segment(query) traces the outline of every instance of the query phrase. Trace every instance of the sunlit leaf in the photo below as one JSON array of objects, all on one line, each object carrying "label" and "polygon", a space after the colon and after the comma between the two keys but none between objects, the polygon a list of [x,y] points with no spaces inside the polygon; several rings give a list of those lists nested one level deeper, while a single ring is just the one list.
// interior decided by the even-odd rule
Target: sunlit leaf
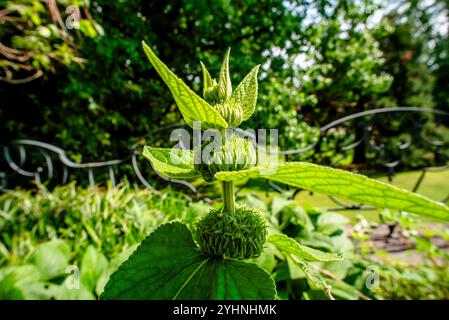
[{"label": "sunlit leaf", "polygon": [[201,121],[203,128],[226,128],[229,126],[220,114],[220,113],[194,92],[180,79],[156,56],[149,46],[142,42],[145,53],[155,69],[169,88],[176,102],[185,121],[193,128],[193,121]]},{"label": "sunlit leaf", "polygon": [[194,178],[201,176],[195,171],[194,164],[194,152],[190,150],[186,150],[175,148],[156,148],[148,146],[145,146],[142,154],[150,161],[155,171],[164,176],[176,179]]},{"label": "sunlit leaf", "polygon": [[328,262],[331,261],[339,261],[343,259],[343,256],[340,254],[324,252],[313,248],[302,245],[295,240],[283,234],[274,234],[268,237],[267,241],[273,244],[280,250],[285,254],[292,254],[298,257],[298,258],[310,261]]},{"label": "sunlit leaf", "polygon": [[215,179],[223,181],[236,181],[248,178],[254,178],[261,177],[296,187],[374,206],[378,208],[388,208],[418,214],[436,219],[449,221],[449,207],[418,194],[360,175],[341,170],[304,162],[292,162],[280,164],[279,166],[262,166],[236,172],[219,172],[215,174]]}]

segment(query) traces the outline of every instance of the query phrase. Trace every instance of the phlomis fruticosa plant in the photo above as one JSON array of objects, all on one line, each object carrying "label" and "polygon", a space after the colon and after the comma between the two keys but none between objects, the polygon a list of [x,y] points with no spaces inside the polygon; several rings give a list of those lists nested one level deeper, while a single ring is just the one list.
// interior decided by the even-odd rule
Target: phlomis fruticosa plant
[{"label": "phlomis fruticosa plant", "polygon": [[[221,134],[219,142],[206,139],[194,149],[145,147],[143,153],[158,173],[169,178],[178,179],[202,178],[207,181],[218,181],[222,183],[223,203],[221,209],[213,209],[194,226],[192,231],[182,222],[173,222],[162,225],[152,232],[110,278],[101,297],[105,299],[276,299],[275,283],[271,275],[252,261],[262,253],[267,241],[275,246],[281,254],[295,263],[303,270],[306,276],[324,290],[329,290],[325,282],[310,266],[310,262],[330,262],[345,259],[341,254],[324,252],[301,244],[283,234],[272,231],[268,235],[266,219],[256,210],[235,204],[234,185],[239,180],[254,178],[263,178],[296,187],[382,208],[388,208],[421,215],[440,220],[449,220],[449,207],[414,193],[357,174],[304,162],[264,163],[260,161],[259,152],[252,141],[235,133],[226,134],[227,129],[234,128],[251,117],[255,109],[258,89],[257,77],[259,66],[253,67],[234,90],[231,84],[228,49],[221,67],[218,80],[212,77],[202,62],[203,90],[201,97],[193,91],[166,66],[144,42],[143,49],[154,68],[168,87],[185,121],[193,128],[196,121],[204,129]],[[208,151],[204,157],[204,150]]]}]

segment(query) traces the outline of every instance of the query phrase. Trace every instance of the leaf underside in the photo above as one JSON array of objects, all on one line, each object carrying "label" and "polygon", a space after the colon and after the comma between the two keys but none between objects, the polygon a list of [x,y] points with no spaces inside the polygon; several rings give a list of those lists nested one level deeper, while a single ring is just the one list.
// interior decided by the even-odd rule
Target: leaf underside
[{"label": "leaf underside", "polygon": [[203,99],[194,92],[180,79],[156,56],[149,46],[142,42],[143,47],[146,54],[151,63],[166,84],[169,88],[177,104],[184,119],[189,126],[193,127],[193,121],[199,121],[207,127],[210,128],[227,128],[228,125],[219,112],[210,105]]},{"label": "leaf underside", "polygon": [[175,222],[162,225],[143,241],[136,251],[119,268],[110,278],[100,299],[183,299],[187,300],[206,299],[274,299],[276,293],[274,283],[269,274],[255,264],[206,256],[200,253],[193,240],[191,233],[185,225],[179,222]]},{"label": "leaf underside", "polygon": [[219,172],[215,174],[215,178],[222,181],[235,181],[247,178],[253,178],[260,177],[286,184],[292,186],[349,200],[374,206],[378,208],[388,208],[418,214],[436,219],[449,221],[449,208],[442,204],[415,193],[401,189],[385,183],[371,179],[365,176],[327,167],[304,162],[292,162],[288,163],[284,163],[276,167],[274,166],[257,167],[236,172]]}]

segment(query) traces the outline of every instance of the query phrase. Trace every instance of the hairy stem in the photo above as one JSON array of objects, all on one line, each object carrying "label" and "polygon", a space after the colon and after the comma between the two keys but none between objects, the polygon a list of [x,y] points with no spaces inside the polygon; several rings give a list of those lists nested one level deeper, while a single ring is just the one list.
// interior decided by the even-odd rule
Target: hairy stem
[{"label": "hairy stem", "polygon": [[222,184],[223,191],[224,211],[230,213],[234,213],[235,211],[235,199],[234,186],[234,182],[229,182],[223,181]]}]

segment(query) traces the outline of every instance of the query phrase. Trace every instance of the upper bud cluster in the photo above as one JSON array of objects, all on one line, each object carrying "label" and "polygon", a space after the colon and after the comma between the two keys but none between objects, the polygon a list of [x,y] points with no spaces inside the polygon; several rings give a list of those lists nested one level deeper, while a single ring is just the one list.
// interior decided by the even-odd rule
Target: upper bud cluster
[{"label": "upper bud cluster", "polygon": [[232,86],[229,69],[229,60],[230,50],[228,49],[223,61],[221,68],[218,82],[212,78],[203,63],[201,63],[203,71],[204,82],[203,95],[204,99],[214,107],[220,114],[230,127],[237,127],[243,120],[243,107],[241,103],[232,98]]}]

